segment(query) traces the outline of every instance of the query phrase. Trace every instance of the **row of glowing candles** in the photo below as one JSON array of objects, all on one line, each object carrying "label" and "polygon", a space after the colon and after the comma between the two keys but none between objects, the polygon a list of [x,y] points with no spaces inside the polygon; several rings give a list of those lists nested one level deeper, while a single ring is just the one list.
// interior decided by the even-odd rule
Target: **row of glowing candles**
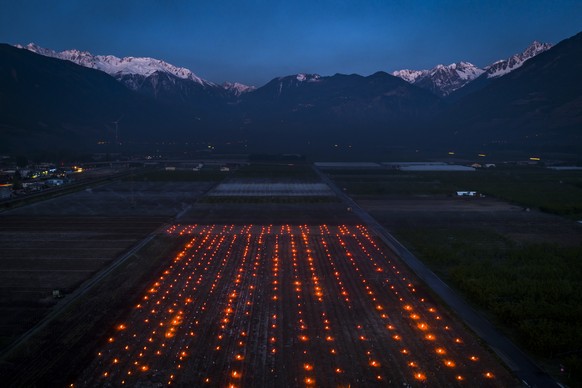
[{"label": "row of glowing candles", "polygon": [[[109,338],[103,350],[99,352],[101,376],[123,384],[139,381],[139,373],[162,369],[157,365],[149,365],[147,361],[165,365],[166,384],[172,385],[183,371],[186,360],[193,355],[192,346],[199,332],[210,330],[198,326],[210,305],[220,305],[222,313],[217,322],[214,351],[226,350],[232,356],[228,363],[226,376],[202,376],[202,382],[213,384],[220,383],[235,387],[243,381],[248,350],[247,345],[254,309],[253,305],[257,288],[265,287],[265,279],[270,282],[268,358],[274,368],[276,354],[281,351],[278,326],[283,316],[295,320],[296,351],[302,358],[302,380],[307,386],[316,384],[318,345],[310,343],[309,326],[316,326],[325,330],[326,352],[334,356],[340,355],[336,343],[341,322],[334,322],[327,307],[336,299],[341,300],[344,308],[350,310],[357,304],[366,304],[366,311],[372,311],[383,321],[392,341],[402,345],[399,351],[416,380],[427,381],[428,375],[405,344],[422,339],[445,367],[454,370],[466,362],[453,359],[464,340],[451,334],[451,329],[433,307],[417,296],[415,287],[386,255],[377,241],[364,226],[292,226],[174,225],[168,231],[168,235],[194,236],[145,294],[128,321],[117,326],[118,334]],[[383,373],[381,356],[366,334],[364,325],[357,323],[353,329],[360,341],[374,379],[381,381],[387,378]],[[410,325],[416,330],[417,338],[406,339],[386,311],[395,300]],[[348,291],[348,279],[359,284],[359,293],[367,296],[367,301],[353,298]],[[291,286],[295,295],[293,314],[283,310],[289,303],[283,288]],[[281,266],[290,260],[292,271],[291,285],[281,273]],[[322,269],[333,274],[333,287],[324,288]],[[330,368],[339,376],[343,375],[350,366],[338,363]],[[476,355],[469,355],[465,358],[474,364],[480,361]],[[482,371],[484,378],[494,378],[490,371]],[[319,322],[308,322],[308,317],[319,316]],[[462,374],[454,374],[456,381],[466,380]],[[270,261],[270,271],[262,271]]]}]

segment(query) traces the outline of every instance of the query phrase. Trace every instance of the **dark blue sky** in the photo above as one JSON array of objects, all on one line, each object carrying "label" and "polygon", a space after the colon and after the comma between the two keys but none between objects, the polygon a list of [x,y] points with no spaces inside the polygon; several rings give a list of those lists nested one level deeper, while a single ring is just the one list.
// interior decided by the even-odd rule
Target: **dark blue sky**
[{"label": "dark blue sky", "polygon": [[259,86],[278,76],[304,72],[331,75],[337,73],[354,73],[368,75],[380,70],[421,69],[463,60],[482,66],[524,50],[533,40],[555,43],[582,31],[582,0],[425,0],[421,1],[389,0],[308,0],[290,1],[268,0],[100,0],[0,0],[0,41],[13,44],[35,43],[58,51],[74,48],[98,54],[112,54],[118,56],[149,56],[188,68],[201,77],[217,83],[233,81]]}]

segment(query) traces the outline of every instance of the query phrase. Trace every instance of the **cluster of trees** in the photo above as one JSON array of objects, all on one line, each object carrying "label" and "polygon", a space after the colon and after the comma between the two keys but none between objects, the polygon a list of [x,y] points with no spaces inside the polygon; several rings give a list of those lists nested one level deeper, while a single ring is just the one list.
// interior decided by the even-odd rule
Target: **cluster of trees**
[{"label": "cluster of trees", "polygon": [[582,292],[582,246],[570,247],[546,243],[517,245],[499,235],[476,230],[450,231],[407,230],[398,234],[412,245],[420,257],[452,285],[463,293],[476,304],[493,315],[496,319],[518,336],[517,340],[529,351],[539,356],[562,364],[571,381],[582,382]]},{"label": "cluster of trees", "polygon": [[582,247],[570,248],[546,244],[537,244],[509,249],[497,258],[471,258],[449,268],[449,274],[453,284],[479,304],[495,314],[497,318],[506,325],[517,329],[522,343],[530,350],[545,357],[552,357],[557,354],[582,350],[582,327],[580,323],[582,316],[582,264],[578,260],[582,255]]}]

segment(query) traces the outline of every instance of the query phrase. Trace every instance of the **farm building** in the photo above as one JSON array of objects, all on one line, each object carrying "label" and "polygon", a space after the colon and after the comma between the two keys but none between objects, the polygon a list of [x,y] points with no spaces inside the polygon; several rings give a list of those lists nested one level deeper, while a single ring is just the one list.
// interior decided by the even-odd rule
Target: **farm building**
[{"label": "farm building", "polygon": [[457,190],[456,195],[460,197],[468,196],[473,197],[478,196],[478,193],[475,191],[458,191]]}]

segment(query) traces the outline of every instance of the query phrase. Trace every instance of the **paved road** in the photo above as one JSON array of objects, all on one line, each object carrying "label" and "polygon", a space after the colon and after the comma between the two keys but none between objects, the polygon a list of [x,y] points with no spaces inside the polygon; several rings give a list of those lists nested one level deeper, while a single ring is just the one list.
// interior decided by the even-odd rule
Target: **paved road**
[{"label": "paved road", "polygon": [[556,387],[561,385],[543,371],[524,353],[506,337],[496,330],[491,323],[472,308],[448,286],[407,249],[371,216],[361,208],[358,204],[339,188],[335,184],[330,178],[316,167],[314,167],[315,172],[327,183],[340,199],[376,233],[402,261],[412,269],[418,277],[428,285],[474,332],[487,343],[492,350],[503,360],[508,367],[522,382],[525,386],[536,387]]}]

